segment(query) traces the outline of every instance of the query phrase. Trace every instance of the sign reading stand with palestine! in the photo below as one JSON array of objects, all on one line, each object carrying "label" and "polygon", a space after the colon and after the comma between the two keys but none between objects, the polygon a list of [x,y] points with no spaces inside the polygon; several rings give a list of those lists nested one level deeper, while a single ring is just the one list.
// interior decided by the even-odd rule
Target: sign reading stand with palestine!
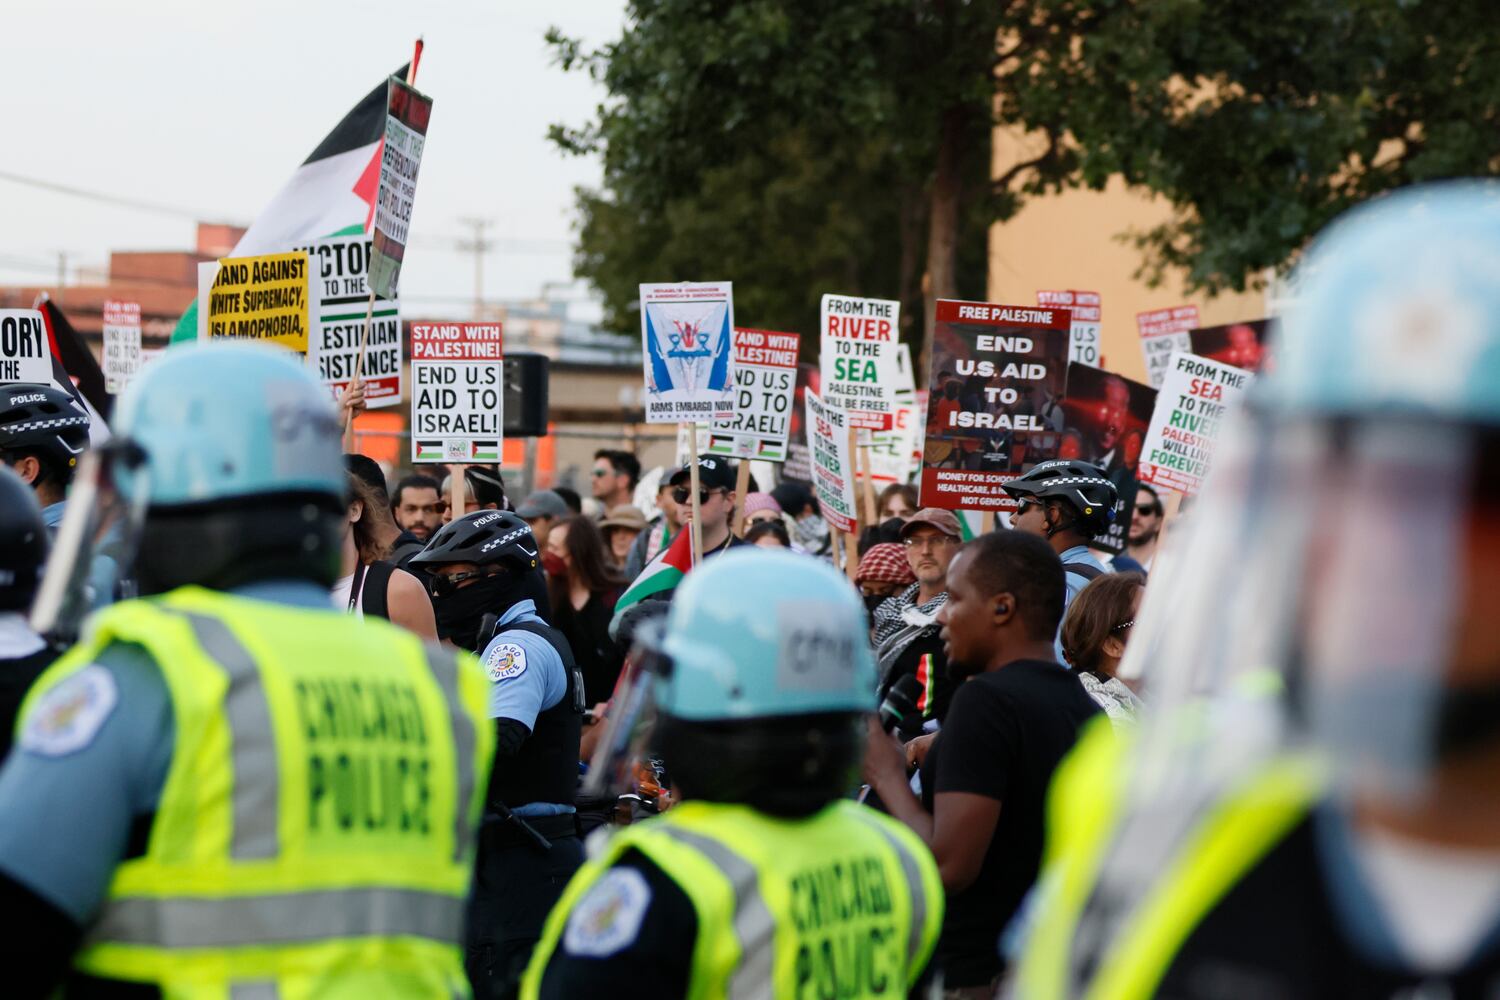
[{"label": "sign reading stand with palestine!", "polygon": [[1173,353],[1157,397],[1138,472],[1140,481],[1190,496],[1196,494],[1209,470],[1214,444],[1225,416],[1239,402],[1252,376],[1249,372],[1188,353]]},{"label": "sign reading stand with palestine!", "polygon": [[48,384],[53,383],[53,371],[45,323],[41,311],[29,309],[0,309],[0,382],[24,382]]},{"label": "sign reading stand with palestine!", "polygon": [[848,412],[852,427],[885,431],[893,425],[898,364],[897,356],[900,303],[896,301],[824,294],[820,307],[821,392],[823,403]]},{"label": "sign reading stand with palestine!", "polygon": [[141,327],[141,308],[139,303],[110,300],[105,300],[102,309],[102,334],[103,346],[101,366],[105,377],[106,392],[118,395],[139,370],[142,362]]},{"label": "sign reading stand with palestine!", "polygon": [[798,334],[736,328],[733,332],[736,396],[732,419],[715,421],[709,435],[709,453],[772,462],[784,462],[786,458],[800,338]]},{"label": "sign reading stand with palestine!", "polygon": [[1061,439],[1063,395],[1069,346],[1070,312],[1064,309],[942,300],[937,301],[924,457],[919,490],[921,506],[985,511],[1012,510],[1016,504],[1004,493],[1002,485],[1041,461],[1055,459]]},{"label": "sign reading stand with palestine!", "polygon": [[1071,332],[1070,361],[1097,367],[1101,366],[1100,327],[1102,317],[1101,298],[1099,292],[1071,290],[1045,290],[1036,292],[1038,305],[1069,308],[1072,318]]},{"label": "sign reading stand with palestine!", "polygon": [[336,398],[347,388],[358,364],[360,342],[368,310],[371,320],[362,367],[367,405],[372,408],[398,405],[402,396],[402,337],[399,302],[377,296],[370,311],[367,275],[372,254],[372,238],[357,235],[320,240],[309,247],[315,318],[307,360]]},{"label": "sign reading stand with palestine!", "polygon": [[645,391],[645,416],[647,423],[687,423],[731,420],[735,401],[735,371],[733,343],[733,288],[731,282],[695,283],[640,284]]},{"label": "sign reading stand with palestine!", "polygon": [[309,340],[309,259],[305,250],[254,257],[220,259],[207,291],[207,307],[200,301],[202,336],[209,339],[220,338],[244,339],[276,344],[302,354],[307,353]]},{"label": "sign reading stand with palestine!", "polygon": [[372,257],[369,272],[369,282],[379,296],[395,300],[409,228],[416,184],[433,101],[397,78],[392,76],[388,82],[387,115],[374,220]]},{"label": "sign reading stand with palestine!", "polygon": [[1189,332],[1200,325],[1197,305],[1187,305],[1137,314],[1137,322],[1149,383],[1154,388],[1160,389],[1173,352],[1188,352],[1191,348]]},{"label": "sign reading stand with palestine!", "polygon": [[411,416],[412,462],[496,462],[500,460],[503,419],[503,353],[502,326],[498,323],[411,324],[413,382]]},{"label": "sign reading stand with palestine!", "polygon": [[804,393],[813,488],[823,517],[834,530],[847,534],[855,531],[857,521],[852,458],[850,452],[848,415],[837,408],[828,406],[812,390]]}]

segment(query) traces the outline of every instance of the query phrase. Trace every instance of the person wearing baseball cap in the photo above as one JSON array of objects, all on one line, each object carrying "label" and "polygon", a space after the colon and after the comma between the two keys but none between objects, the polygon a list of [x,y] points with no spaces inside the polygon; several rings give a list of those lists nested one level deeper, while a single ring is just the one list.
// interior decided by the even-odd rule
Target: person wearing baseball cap
[{"label": "person wearing baseball cap", "polygon": [[[702,535],[702,550],[705,557],[746,543],[732,534],[731,525],[736,499],[736,468],[722,456],[702,454],[697,458],[699,483],[699,513]],[[672,474],[668,482],[673,488],[673,499],[679,505],[684,528],[690,530],[692,518],[690,485],[691,465],[685,465]]]},{"label": "person wearing baseball cap", "polygon": [[948,565],[963,541],[957,517],[950,511],[930,507],[918,510],[902,527],[900,535],[908,568],[916,581],[875,607],[872,637],[876,655],[881,697],[901,676],[913,674],[922,682],[924,694],[921,703],[923,719],[941,719],[952,695],[953,682],[947,677],[947,663],[936,615],[947,601],[946,580]]},{"label": "person wearing baseball cap", "polygon": [[552,526],[572,513],[561,495],[552,490],[538,490],[527,495],[515,512],[518,516],[527,521],[535,537],[539,551],[545,551],[547,547],[547,538]]}]

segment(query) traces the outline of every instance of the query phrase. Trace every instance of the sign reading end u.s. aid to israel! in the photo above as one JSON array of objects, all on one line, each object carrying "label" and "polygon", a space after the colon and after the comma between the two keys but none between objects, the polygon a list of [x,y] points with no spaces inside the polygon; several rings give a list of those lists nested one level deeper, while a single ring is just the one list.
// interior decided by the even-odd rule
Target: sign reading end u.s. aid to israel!
[{"label": "sign reading end u.s. aid to israel!", "polygon": [[640,295],[644,367],[646,421],[657,423],[707,422],[731,419],[734,410],[735,380],[732,282],[707,283],[641,284]]}]

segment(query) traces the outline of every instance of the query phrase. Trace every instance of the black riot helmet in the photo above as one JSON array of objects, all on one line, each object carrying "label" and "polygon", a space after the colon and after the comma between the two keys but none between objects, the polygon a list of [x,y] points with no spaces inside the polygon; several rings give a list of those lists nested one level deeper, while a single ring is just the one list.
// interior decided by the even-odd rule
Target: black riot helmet
[{"label": "black riot helmet", "polygon": [[25,611],[30,607],[39,585],[48,550],[48,536],[34,492],[22,479],[8,468],[0,465],[0,611]]},{"label": "black riot helmet", "polygon": [[1005,483],[1003,487],[1007,494],[1018,499],[1055,500],[1066,503],[1073,513],[1075,520],[1058,528],[1072,527],[1085,537],[1092,538],[1104,533],[1116,518],[1119,499],[1117,488],[1096,465],[1077,460],[1054,460],[1040,463],[1021,477]]},{"label": "black riot helmet", "polygon": [[44,468],[41,476],[53,478],[60,489],[70,482],[79,459],[89,442],[89,415],[79,408],[70,394],[51,385],[31,383],[9,383],[0,388],[0,456],[8,463],[28,455],[36,457]]},{"label": "black riot helmet", "polygon": [[[510,511],[482,510],[454,519],[434,534],[424,549],[410,560],[410,566],[427,572],[439,635],[468,650],[480,650],[490,637],[480,632],[487,616],[498,617],[520,600],[532,600],[542,618],[551,616],[535,536],[526,521]],[[477,575],[456,583],[436,571],[441,567],[455,564],[474,564]]]}]

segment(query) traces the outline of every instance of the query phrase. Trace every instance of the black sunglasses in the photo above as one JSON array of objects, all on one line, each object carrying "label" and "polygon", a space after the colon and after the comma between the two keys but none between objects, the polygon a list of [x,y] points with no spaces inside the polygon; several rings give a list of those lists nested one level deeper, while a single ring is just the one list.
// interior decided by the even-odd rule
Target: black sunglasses
[{"label": "black sunglasses", "polygon": [[436,599],[452,595],[459,589],[459,585],[472,579],[482,578],[494,574],[484,570],[445,575],[434,573],[429,576],[429,594]]},{"label": "black sunglasses", "polygon": [[[690,502],[691,492],[689,488],[678,487],[673,489],[672,498],[677,504],[686,504]],[[719,489],[699,489],[699,501],[700,505],[706,504],[712,495],[719,493],[727,493],[727,490]]]},{"label": "black sunglasses", "polygon": [[1163,512],[1160,507],[1156,505],[1149,504],[1147,505],[1137,505],[1135,509],[1136,513],[1145,516],[1159,515]]}]

